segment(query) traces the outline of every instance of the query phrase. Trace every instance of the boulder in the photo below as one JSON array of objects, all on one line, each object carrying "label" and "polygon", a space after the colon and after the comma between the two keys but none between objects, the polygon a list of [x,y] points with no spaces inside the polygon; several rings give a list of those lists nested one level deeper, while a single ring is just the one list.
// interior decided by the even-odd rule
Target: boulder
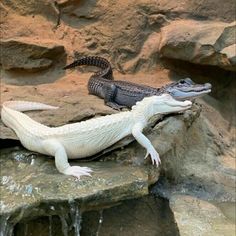
[{"label": "boulder", "polygon": [[[171,145],[176,147],[162,157],[162,172],[165,173],[165,177],[154,187],[153,192],[154,192],[163,197],[170,199],[173,194],[179,194],[183,193],[198,197],[208,201],[223,202],[228,201],[235,202],[236,198],[235,187],[236,176],[235,155],[235,127],[228,128],[228,123],[217,110],[203,102],[202,111],[198,119],[194,120],[190,127],[186,128],[180,123],[175,122],[175,129],[170,129],[170,126],[165,125],[159,131],[162,135],[159,140],[160,144],[156,147],[166,142],[161,138],[164,137],[167,139],[167,135],[175,136],[176,137]],[[176,129],[179,130],[178,135],[175,135]]]},{"label": "boulder", "polygon": [[180,236],[190,236],[188,235],[197,236],[213,235],[216,236],[235,236],[235,229],[236,225],[222,213],[222,211],[211,203],[197,198],[185,195],[173,195],[170,200],[170,207],[173,212],[179,231]]},{"label": "boulder", "polygon": [[29,71],[34,71],[43,70],[51,66],[52,66],[53,62],[58,60],[66,56],[64,46],[58,44],[52,41],[39,40],[30,38],[16,38],[12,39],[0,40],[1,60],[0,62],[4,70],[5,68],[6,70],[15,69],[21,69]]},{"label": "boulder", "polygon": [[168,58],[181,60],[186,61],[197,64],[204,65],[208,65],[217,66],[227,70],[236,71],[236,61],[235,59],[236,55],[235,44],[236,22],[230,23],[230,24],[219,22],[207,22],[188,20],[180,20],[171,23],[171,24],[162,28],[162,38],[159,49],[162,56]]}]

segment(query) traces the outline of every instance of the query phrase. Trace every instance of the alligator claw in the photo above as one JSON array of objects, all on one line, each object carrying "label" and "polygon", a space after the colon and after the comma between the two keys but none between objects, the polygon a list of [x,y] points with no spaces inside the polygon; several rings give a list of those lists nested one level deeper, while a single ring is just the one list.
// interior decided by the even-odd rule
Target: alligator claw
[{"label": "alligator claw", "polygon": [[158,166],[161,162],[159,155],[153,147],[149,149],[148,149],[146,154],[144,158],[146,159],[150,153],[151,160],[153,165],[154,165]]},{"label": "alligator claw", "polygon": [[92,177],[91,176],[90,172],[93,172],[90,168],[86,167],[74,166],[70,166],[72,167],[68,167],[65,171],[64,174],[69,175],[71,175],[77,178],[78,179],[80,179],[81,176],[88,176]]}]

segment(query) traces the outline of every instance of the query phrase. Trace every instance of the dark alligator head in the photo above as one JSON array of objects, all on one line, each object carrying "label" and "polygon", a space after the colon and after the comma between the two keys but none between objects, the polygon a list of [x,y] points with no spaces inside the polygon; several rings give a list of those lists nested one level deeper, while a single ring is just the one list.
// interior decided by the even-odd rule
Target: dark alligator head
[{"label": "dark alligator head", "polygon": [[190,100],[204,95],[211,92],[211,87],[212,87],[210,83],[200,84],[196,84],[189,78],[185,78],[187,79],[182,79],[176,82],[170,84],[164,87],[164,91],[167,93],[168,93],[174,98],[178,100]]}]

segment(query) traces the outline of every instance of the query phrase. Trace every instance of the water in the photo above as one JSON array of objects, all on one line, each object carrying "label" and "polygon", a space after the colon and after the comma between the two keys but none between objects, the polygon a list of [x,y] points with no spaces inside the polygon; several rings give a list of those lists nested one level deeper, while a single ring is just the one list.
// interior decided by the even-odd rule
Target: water
[{"label": "water", "polygon": [[59,215],[61,222],[61,227],[63,235],[64,236],[68,236],[69,227],[68,226],[65,216],[61,215]]},{"label": "water", "polygon": [[96,236],[99,236],[100,230],[102,226],[103,222],[103,210],[100,210],[99,212],[100,216],[98,220],[98,226],[96,234]]},{"label": "water", "polygon": [[58,215],[55,215],[40,217],[36,219],[18,223],[14,231],[14,236],[86,236],[90,235],[99,236],[105,236],[109,235],[120,236],[154,236],[158,235],[169,236],[179,236],[178,229],[175,223],[173,215],[169,207],[168,201],[164,199],[151,196],[147,196],[136,200],[126,200],[113,207],[100,210],[85,212],[81,215],[79,205],[75,201],[71,201],[65,206],[54,205],[54,213],[60,211]]},{"label": "water", "polygon": [[0,236],[12,236],[13,232],[13,230],[14,226],[10,223],[9,222],[9,216],[0,216]]},{"label": "water", "polygon": [[48,236],[52,236],[52,216],[49,216],[49,232]]},{"label": "water", "polygon": [[[74,201],[70,201],[66,204],[59,204],[51,205],[46,208],[45,205],[45,212],[53,215],[44,216],[29,220],[25,219],[17,224],[14,230],[14,236],[80,236],[81,222],[81,215],[78,203]],[[7,235],[3,233],[1,236],[13,236],[11,235]],[[6,223],[6,229],[8,224]]]},{"label": "water", "polygon": [[69,229],[73,228],[74,230],[74,236],[80,236],[81,222],[81,216],[78,204],[76,202],[72,201],[70,203],[70,210],[71,224],[71,228]]}]

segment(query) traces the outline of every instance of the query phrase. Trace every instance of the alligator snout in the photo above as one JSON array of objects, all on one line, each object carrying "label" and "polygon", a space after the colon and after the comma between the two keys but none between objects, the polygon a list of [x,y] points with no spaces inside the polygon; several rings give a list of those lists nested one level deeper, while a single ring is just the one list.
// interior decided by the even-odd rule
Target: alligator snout
[{"label": "alligator snout", "polygon": [[211,89],[212,87],[213,86],[209,83],[205,83],[204,86],[206,89]]}]

